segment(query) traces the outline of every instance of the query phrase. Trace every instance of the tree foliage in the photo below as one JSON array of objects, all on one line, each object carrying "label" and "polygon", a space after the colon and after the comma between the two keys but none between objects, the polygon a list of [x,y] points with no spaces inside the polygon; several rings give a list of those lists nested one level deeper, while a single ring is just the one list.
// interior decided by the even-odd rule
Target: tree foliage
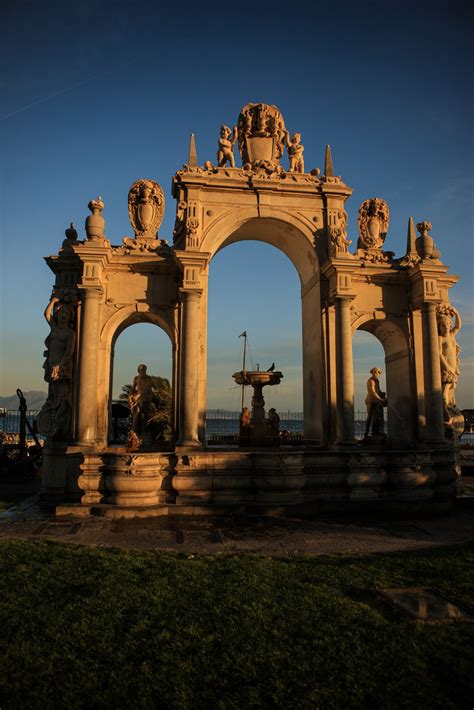
[{"label": "tree foliage", "polygon": [[[151,407],[151,416],[147,425],[152,437],[157,441],[168,440],[171,438],[172,430],[171,420],[172,398],[172,390],[169,379],[157,376],[151,376],[153,383],[153,399]],[[119,398],[123,400],[127,400],[133,389],[133,384],[127,384],[122,387],[122,392]]]}]

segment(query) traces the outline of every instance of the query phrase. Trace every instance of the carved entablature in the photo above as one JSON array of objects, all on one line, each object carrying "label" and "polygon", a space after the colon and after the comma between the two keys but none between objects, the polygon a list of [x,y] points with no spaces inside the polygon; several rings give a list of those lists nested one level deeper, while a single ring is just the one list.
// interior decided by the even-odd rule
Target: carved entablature
[{"label": "carved entablature", "polygon": [[238,144],[244,169],[257,168],[263,168],[267,171],[276,170],[284,151],[286,132],[283,116],[276,106],[259,103],[249,103],[241,110],[238,121]]},{"label": "carved entablature", "polygon": [[164,194],[160,185],[156,181],[145,179],[140,179],[133,183],[129,191],[128,200],[128,204],[129,216],[132,227],[137,238],[155,240],[158,229],[162,222],[164,211]]},{"label": "carved entablature", "polygon": [[357,256],[365,261],[374,262],[386,262],[391,259],[392,253],[382,251],[389,225],[389,208],[386,202],[380,198],[371,198],[364,201],[359,209],[358,222],[359,237],[358,242]]}]

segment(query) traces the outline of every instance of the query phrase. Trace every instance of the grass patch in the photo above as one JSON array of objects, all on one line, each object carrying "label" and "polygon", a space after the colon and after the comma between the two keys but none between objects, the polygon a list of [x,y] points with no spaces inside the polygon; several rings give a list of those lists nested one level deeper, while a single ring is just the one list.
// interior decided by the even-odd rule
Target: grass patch
[{"label": "grass patch", "polygon": [[360,601],[368,588],[402,586],[430,586],[455,596],[460,602],[471,603],[474,583],[474,545],[362,558],[340,556],[324,558],[194,557],[70,546],[49,542],[4,541],[0,545],[0,708],[125,708],[263,708],[460,708],[473,706],[474,624],[455,622],[435,624],[388,620],[379,610]]}]

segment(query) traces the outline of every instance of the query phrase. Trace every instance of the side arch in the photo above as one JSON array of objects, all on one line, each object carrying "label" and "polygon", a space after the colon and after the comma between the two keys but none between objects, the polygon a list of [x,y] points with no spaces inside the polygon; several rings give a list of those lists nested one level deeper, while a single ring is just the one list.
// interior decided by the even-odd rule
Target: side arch
[{"label": "side arch", "polygon": [[405,324],[389,316],[379,319],[368,314],[360,317],[352,324],[352,331],[361,330],[371,333],[381,344],[384,349],[388,405],[387,409],[388,431],[391,440],[403,442],[413,440],[416,436],[417,406],[416,389],[414,385],[414,369],[408,331]]},{"label": "side arch", "polygon": [[137,310],[134,304],[120,308],[107,319],[103,325],[100,333],[99,354],[99,391],[107,392],[107,398],[103,401],[98,403],[98,429],[99,437],[103,445],[107,444],[109,437],[109,429],[111,416],[111,405],[113,386],[113,364],[115,343],[122,332],[132,325],[140,323],[149,323],[158,327],[165,332],[170,340],[172,349],[172,376],[173,410],[172,415],[173,429],[176,433],[176,418],[177,384],[178,380],[177,373],[177,361],[178,339],[177,329],[174,323],[169,321],[161,314],[152,309],[142,310]]}]

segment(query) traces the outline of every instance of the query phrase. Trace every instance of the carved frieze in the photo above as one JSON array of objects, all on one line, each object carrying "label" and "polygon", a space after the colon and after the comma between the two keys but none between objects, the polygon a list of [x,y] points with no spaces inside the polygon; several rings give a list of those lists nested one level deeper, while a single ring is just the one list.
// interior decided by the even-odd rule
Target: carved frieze
[{"label": "carved frieze", "polygon": [[156,181],[145,179],[141,179],[134,182],[129,191],[128,200],[128,204],[129,216],[132,227],[137,238],[156,239],[157,231],[162,222],[164,211],[164,194],[160,185]]}]

